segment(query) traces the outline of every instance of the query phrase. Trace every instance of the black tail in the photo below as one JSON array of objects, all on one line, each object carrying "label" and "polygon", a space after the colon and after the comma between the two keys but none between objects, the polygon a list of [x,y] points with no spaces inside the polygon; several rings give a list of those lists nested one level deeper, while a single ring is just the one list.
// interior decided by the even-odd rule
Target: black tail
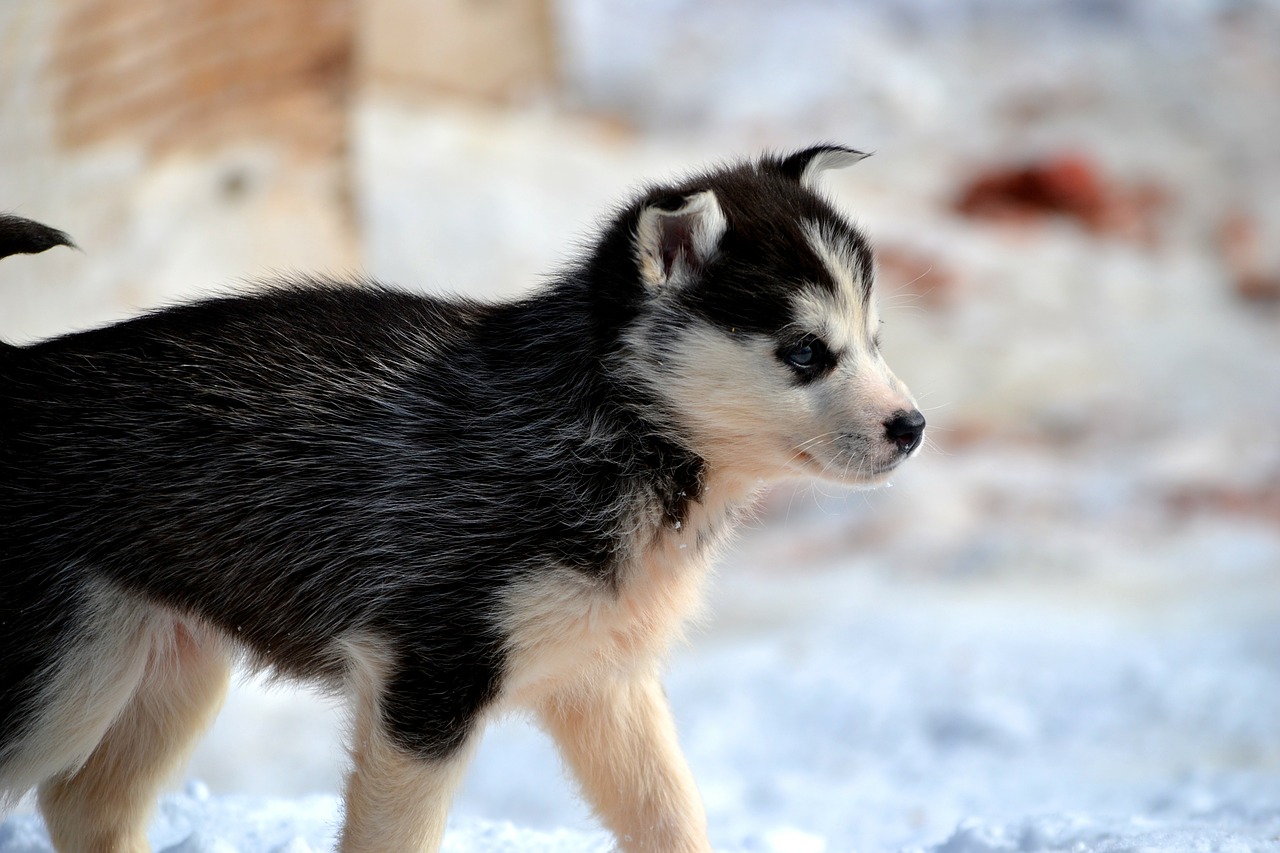
[{"label": "black tail", "polygon": [[[33,221],[12,215],[0,213],[0,259],[15,254],[33,254],[40,253],[59,245],[78,248],[66,233]],[[17,349],[12,345],[0,339],[0,352],[11,351]]]},{"label": "black tail", "polygon": [[0,258],[15,254],[33,254],[40,253],[59,245],[77,248],[68,235],[61,231],[27,219],[7,214],[0,214]]}]

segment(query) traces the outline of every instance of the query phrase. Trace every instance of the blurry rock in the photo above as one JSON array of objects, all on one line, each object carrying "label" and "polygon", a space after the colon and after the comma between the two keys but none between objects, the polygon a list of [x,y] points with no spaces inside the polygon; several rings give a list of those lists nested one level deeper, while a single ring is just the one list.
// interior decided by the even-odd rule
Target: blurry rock
[{"label": "blurry rock", "polygon": [[1178,488],[1170,490],[1164,502],[1175,518],[1182,520],[1203,516],[1224,516],[1240,519],[1248,519],[1280,527],[1280,483],[1270,482],[1250,487],[1217,486],[1196,488]]},{"label": "blurry rock", "polygon": [[1013,168],[998,168],[979,173],[965,188],[956,204],[957,210],[969,216],[988,218],[1009,218],[1018,219],[1052,213],[1069,215],[1092,227],[1100,223],[1105,205],[1105,197],[1097,171],[1091,163],[1078,155],[1067,155],[1050,160]]},{"label": "blurry rock", "polygon": [[1164,189],[1151,182],[1125,185],[1107,178],[1090,158],[1080,154],[1070,153],[1014,167],[994,168],[979,172],[963,188],[954,205],[957,211],[970,217],[1020,223],[1055,215],[1073,219],[1094,233],[1114,235],[1153,244],[1157,239],[1156,215],[1168,204],[1169,196]]},{"label": "blurry rock", "polygon": [[1269,265],[1264,257],[1262,240],[1256,219],[1244,211],[1237,209],[1229,214],[1218,231],[1218,245],[1236,294],[1247,302],[1280,306],[1280,265],[1275,264]]},{"label": "blurry rock", "polygon": [[1280,273],[1269,274],[1259,273],[1247,273],[1236,279],[1236,290],[1241,297],[1251,302],[1264,303],[1275,305],[1280,304]]}]

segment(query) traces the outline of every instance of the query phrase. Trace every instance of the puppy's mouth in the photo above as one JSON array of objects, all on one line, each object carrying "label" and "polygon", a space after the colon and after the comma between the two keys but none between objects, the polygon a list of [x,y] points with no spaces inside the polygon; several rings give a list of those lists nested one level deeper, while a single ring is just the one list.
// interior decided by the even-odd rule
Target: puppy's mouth
[{"label": "puppy's mouth", "polygon": [[834,459],[822,459],[806,449],[797,452],[793,458],[793,467],[804,475],[827,481],[849,485],[859,485],[874,486],[883,484],[886,477],[898,468],[909,455],[895,455],[892,459],[877,461],[855,457],[842,458],[846,454],[840,454]]}]

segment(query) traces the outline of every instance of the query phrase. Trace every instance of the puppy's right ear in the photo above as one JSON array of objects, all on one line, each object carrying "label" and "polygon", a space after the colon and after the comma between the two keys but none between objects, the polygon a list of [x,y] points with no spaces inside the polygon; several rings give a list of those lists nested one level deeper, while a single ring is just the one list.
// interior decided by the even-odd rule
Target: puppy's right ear
[{"label": "puppy's right ear", "polygon": [[870,154],[843,146],[824,144],[799,151],[773,164],[781,173],[797,181],[803,186],[811,190],[816,190],[818,186],[818,176],[824,171],[844,168],[867,158]]},{"label": "puppy's right ear", "polygon": [[649,290],[683,286],[691,282],[715,255],[727,227],[727,221],[713,191],[704,190],[690,194],[654,201],[642,209],[639,216],[635,238],[635,248],[642,280]]},{"label": "puppy's right ear", "polygon": [[68,235],[61,231],[24,218],[6,214],[0,214],[0,258],[15,254],[34,254],[43,252],[55,246],[61,245],[76,248]]}]

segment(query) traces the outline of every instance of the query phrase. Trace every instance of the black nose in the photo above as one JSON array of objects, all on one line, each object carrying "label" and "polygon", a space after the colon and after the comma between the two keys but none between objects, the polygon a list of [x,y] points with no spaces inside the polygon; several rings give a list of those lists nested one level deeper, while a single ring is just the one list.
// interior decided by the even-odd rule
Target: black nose
[{"label": "black nose", "polygon": [[912,452],[920,444],[926,422],[922,414],[917,410],[909,411],[900,410],[885,422],[886,438],[897,445],[901,453],[906,454]]}]

